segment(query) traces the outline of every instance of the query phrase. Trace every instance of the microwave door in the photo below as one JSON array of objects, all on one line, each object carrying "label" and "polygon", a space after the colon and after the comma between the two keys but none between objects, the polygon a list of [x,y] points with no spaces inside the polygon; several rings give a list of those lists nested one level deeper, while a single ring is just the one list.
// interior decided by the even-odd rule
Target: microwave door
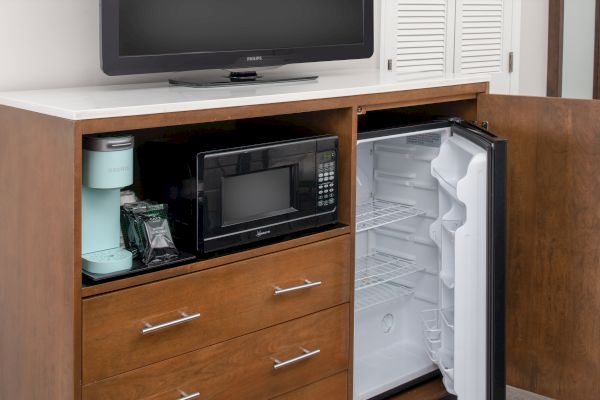
[{"label": "microwave door", "polygon": [[506,232],[506,142],[468,124],[458,123],[452,125],[452,133],[442,145],[439,155],[431,164],[432,174],[439,182],[440,220],[433,226],[441,247],[440,297],[441,345],[438,354],[438,364],[447,390],[462,400],[500,400],[505,398],[504,287]]},{"label": "microwave door", "polygon": [[242,235],[259,235],[253,239],[263,239],[281,232],[282,225],[296,224],[301,225],[304,218],[314,216],[317,204],[314,186],[315,178],[315,160],[314,143],[296,143],[218,154],[211,154],[198,161],[203,165],[204,192],[203,199],[203,239],[207,242],[216,238],[224,238]]}]

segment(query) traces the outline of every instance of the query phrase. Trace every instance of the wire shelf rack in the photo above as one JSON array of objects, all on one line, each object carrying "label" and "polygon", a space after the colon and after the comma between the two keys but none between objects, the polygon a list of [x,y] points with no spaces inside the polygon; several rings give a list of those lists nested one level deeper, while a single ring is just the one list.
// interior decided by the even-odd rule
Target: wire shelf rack
[{"label": "wire shelf rack", "polygon": [[405,277],[416,272],[423,270],[425,268],[415,265],[410,261],[403,258],[380,251],[376,251],[370,255],[356,259],[355,289],[358,291],[400,278]]},{"label": "wire shelf rack", "polygon": [[380,304],[386,303],[386,302],[413,294],[414,290],[405,286],[390,284],[382,284],[370,287],[356,292],[355,299],[355,311],[362,311]]},{"label": "wire shelf rack", "polygon": [[360,204],[357,208],[356,216],[357,222],[356,231],[360,232],[375,228],[417,216],[425,214],[425,211],[400,203],[376,199]]}]

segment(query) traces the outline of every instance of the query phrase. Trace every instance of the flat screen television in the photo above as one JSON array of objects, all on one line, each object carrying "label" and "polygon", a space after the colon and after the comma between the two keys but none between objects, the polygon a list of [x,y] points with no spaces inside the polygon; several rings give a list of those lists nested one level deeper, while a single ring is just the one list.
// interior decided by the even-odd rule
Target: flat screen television
[{"label": "flat screen television", "polygon": [[373,54],[373,0],[101,0],[101,14],[102,68],[107,75],[117,75],[214,69],[238,69],[308,62],[368,58]]}]

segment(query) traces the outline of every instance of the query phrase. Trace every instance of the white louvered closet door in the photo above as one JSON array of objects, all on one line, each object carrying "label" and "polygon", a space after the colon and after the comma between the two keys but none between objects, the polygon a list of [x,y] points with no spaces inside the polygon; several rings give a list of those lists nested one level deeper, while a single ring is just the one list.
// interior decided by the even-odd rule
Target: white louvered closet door
[{"label": "white louvered closet door", "polygon": [[468,74],[487,73],[492,74],[490,91],[494,93],[510,93],[510,82],[509,59],[511,44],[511,29],[510,24],[512,16],[512,1],[506,0],[456,0],[455,63],[454,70],[458,73]]},{"label": "white louvered closet door", "polygon": [[[401,79],[415,79],[441,76],[446,73],[476,74],[483,73],[492,75],[490,92],[508,94],[511,90],[511,74],[509,70],[509,61],[512,44],[513,0],[382,0],[382,36],[381,67]],[[517,89],[518,74],[513,74]]]},{"label": "white louvered closet door", "polygon": [[445,73],[452,70],[452,56],[454,44],[453,35],[454,28],[452,23],[453,19],[455,0],[384,0],[382,9],[385,38],[382,65],[402,79],[414,79],[441,76]]}]

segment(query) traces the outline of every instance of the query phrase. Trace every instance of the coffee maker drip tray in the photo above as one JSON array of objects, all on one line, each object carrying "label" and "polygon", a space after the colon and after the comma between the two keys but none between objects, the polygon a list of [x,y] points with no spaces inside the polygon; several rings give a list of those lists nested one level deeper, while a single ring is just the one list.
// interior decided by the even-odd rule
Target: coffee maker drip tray
[{"label": "coffee maker drip tray", "polygon": [[144,264],[141,260],[137,259],[133,260],[131,268],[129,268],[105,274],[95,273],[83,269],[84,282],[86,281],[90,284],[95,284],[117,279],[136,275],[150,271],[171,267],[187,263],[196,259],[194,255],[180,251],[179,257],[164,262],[151,264],[151,265]]}]

